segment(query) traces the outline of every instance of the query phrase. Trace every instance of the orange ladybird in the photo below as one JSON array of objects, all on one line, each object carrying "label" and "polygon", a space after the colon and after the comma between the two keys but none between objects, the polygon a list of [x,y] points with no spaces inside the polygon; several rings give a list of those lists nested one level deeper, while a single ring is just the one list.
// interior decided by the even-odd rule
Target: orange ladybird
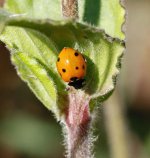
[{"label": "orange ladybird", "polygon": [[60,75],[65,82],[69,82],[69,85],[72,86],[73,86],[78,89],[79,87],[80,89],[83,85],[84,78],[86,74],[86,61],[84,57],[81,53],[76,50],[75,50],[72,48],[67,48],[65,47],[60,53],[58,57],[57,64],[56,62],[57,69]]}]

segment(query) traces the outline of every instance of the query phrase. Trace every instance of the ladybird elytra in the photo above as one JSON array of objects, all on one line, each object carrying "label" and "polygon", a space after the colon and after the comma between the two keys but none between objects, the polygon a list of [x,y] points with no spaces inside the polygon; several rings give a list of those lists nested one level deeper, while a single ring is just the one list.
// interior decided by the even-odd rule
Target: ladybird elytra
[{"label": "ladybird elytra", "polygon": [[85,77],[86,73],[86,62],[84,56],[78,51],[72,48],[65,47],[65,49],[64,47],[58,56],[57,62],[56,63],[57,69],[61,77],[65,82],[69,82],[69,83],[73,81],[74,80],[78,80],[82,79],[81,80]]}]

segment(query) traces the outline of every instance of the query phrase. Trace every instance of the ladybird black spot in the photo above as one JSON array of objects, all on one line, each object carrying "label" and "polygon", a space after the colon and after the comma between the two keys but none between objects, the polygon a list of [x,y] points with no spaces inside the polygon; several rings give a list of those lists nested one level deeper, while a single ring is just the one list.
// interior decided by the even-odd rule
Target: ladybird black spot
[{"label": "ladybird black spot", "polygon": [[76,70],[80,69],[78,68],[80,67],[76,67]]},{"label": "ladybird black spot", "polygon": [[65,74],[66,70],[66,69],[62,69],[62,70]]},{"label": "ladybird black spot", "polygon": [[58,56],[57,62],[61,61],[60,60],[60,58]]},{"label": "ladybird black spot", "polygon": [[80,54],[77,52],[76,51],[74,55],[77,56]]},{"label": "ladybird black spot", "polygon": [[85,66],[83,64],[82,68],[85,69]]}]

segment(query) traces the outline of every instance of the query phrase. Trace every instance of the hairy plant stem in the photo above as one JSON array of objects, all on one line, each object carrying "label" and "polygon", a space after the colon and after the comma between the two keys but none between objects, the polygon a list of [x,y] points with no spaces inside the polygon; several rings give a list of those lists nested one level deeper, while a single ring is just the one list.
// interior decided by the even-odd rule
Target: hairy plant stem
[{"label": "hairy plant stem", "polygon": [[91,158],[92,156],[92,145],[93,139],[92,141],[91,123],[91,119],[89,111],[89,98],[82,92],[81,91],[79,92],[75,90],[76,91],[71,91],[69,95],[70,102],[66,116],[65,132],[66,136],[67,152],[67,158]]},{"label": "hairy plant stem", "polygon": [[72,18],[77,19],[78,17],[78,0],[62,0],[62,14],[64,18]]},{"label": "hairy plant stem", "polygon": [[87,123],[75,126],[73,125],[67,126],[67,149],[68,147],[67,152],[68,152],[67,155],[68,158],[90,158],[92,157],[91,152],[91,137],[92,135],[89,130],[90,130],[90,121],[87,122]]}]

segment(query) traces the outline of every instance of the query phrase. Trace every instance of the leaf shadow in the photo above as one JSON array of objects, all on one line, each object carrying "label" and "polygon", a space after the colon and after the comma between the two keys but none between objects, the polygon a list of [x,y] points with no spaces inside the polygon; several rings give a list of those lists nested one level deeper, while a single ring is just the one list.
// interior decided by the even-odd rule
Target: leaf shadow
[{"label": "leaf shadow", "polygon": [[86,92],[87,93],[90,95],[94,93],[96,91],[99,80],[98,69],[97,67],[93,62],[88,56],[85,56],[87,61],[87,70],[85,80],[86,80],[86,84],[84,88],[84,89]]},{"label": "leaf shadow", "polygon": [[93,25],[98,25],[100,15],[101,1],[102,0],[85,0],[85,6],[84,10],[83,21],[87,22]]}]

